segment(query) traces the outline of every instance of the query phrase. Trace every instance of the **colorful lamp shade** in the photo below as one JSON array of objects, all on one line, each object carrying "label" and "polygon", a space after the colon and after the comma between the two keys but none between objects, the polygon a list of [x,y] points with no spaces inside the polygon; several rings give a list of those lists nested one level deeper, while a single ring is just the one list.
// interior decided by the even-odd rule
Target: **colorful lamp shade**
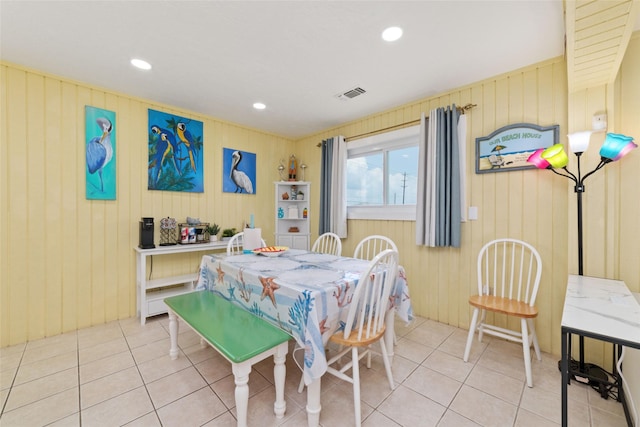
[{"label": "colorful lamp shade", "polygon": [[527,162],[531,163],[540,169],[546,169],[550,167],[550,166],[549,162],[545,159],[541,157],[541,155],[544,150],[544,148],[542,148],[537,150],[532,154],[531,154],[527,160]]},{"label": "colorful lamp shade", "polygon": [[581,153],[587,150],[588,148],[592,131],[583,131],[579,132],[576,132],[568,135],[569,144],[570,148],[573,153]]},{"label": "colorful lamp shade", "polygon": [[600,150],[600,155],[603,162],[607,162],[616,161],[623,157],[638,146],[633,142],[633,138],[625,135],[612,133],[607,133],[605,140]]},{"label": "colorful lamp shade", "polygon": [[555,144],[545,149],[541,154],[541,157],[546,160],[547,160],[551,167],[555,169],[558,168],[564,168],[568,163],[568,157],[566,152],[561,144]]}]

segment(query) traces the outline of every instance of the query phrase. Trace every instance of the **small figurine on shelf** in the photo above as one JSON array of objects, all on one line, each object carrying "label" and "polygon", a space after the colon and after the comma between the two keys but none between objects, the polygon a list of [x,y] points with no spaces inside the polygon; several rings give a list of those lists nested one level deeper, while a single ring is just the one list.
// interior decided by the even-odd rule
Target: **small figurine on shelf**
[{"label": "small figurine on shelf", "polygon": [[288,173],[289,177],[289,181],[296,181],[297,171],[297,161],[296,156],[292,154],[289,161],[289,168]]},{"label": "small figurine on shelf", "polygon": [[303,211],[303,218],[307,218],[308,214],[308,211],[306,207],[305,207]]}]

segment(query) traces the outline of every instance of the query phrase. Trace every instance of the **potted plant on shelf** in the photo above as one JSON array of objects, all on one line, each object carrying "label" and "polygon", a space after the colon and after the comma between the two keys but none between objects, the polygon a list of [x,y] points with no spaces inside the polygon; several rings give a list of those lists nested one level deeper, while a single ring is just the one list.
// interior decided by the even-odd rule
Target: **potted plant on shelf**
[{"label": "potted plant on shelf", "polygon": [[297,200],[304,200],[304,193],[302,191],[298,191],[297,194]]},{"label": "potted plant on shelf", "polygon": [[224,229],[222,233],[222,240],[225,241],[229,240],[232,236],[236,234],[236,228],[227,228],[229,229]]},{"label": "potted plant on shelf", "polygon": [[205,228],[205,232],[208,233],[210,242],[214,242],[218,240],[217,236],[220,231],[220,227],[217,224],[213,223]]}]

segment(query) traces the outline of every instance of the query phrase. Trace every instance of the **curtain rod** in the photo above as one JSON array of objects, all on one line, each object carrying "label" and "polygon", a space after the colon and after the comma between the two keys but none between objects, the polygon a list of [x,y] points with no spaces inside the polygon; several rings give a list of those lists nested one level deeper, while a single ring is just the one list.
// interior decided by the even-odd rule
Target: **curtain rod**
[{"label": "curtain rod", "polygon": [[[352,140],[374,135],[388,131],[400,128],[406,127],[420,123],[420,119],[416,119],[411,121],[391,126],[373,131],[349,137],[345,137],[345,142]],[[478,105],[469,103],[462,107],[456,107],[456,110],[462,114],[466,111],[472,109]],[[317,147],[321,147],[323,142],[317,143]]]}]

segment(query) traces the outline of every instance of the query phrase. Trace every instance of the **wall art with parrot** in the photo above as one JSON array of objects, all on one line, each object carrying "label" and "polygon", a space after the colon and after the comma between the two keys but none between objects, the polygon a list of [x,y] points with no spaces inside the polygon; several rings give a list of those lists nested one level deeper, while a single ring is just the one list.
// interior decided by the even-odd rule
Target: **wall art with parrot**
[{"label": "wall art with parrot", "polygon": [[156,190],[190,192],[204,192],[203,157],[203,123],[199,121],[181,117],[149,109],[148,113],[149,123],[149,133],[148,148],[149,152],[148,173],[148,190]]}]

